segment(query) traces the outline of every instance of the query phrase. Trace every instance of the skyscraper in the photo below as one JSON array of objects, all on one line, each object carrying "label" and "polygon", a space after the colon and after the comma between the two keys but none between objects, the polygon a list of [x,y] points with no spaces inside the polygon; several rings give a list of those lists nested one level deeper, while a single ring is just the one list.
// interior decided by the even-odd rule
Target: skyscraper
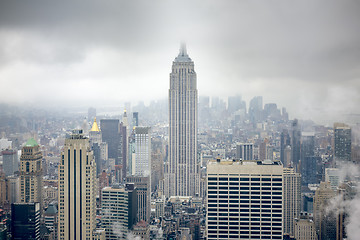
[{"label": "skyscraper", "polygon": [[40,203],[13,203],[11,206],[11,227],[12,239],[17,240],[40,240]]},{"label": "skyscraper", "polygon": [[21,202],[26,203],[33,202],[37,202],[42,203],[42,154],[40,150],[40,147],[35,140],[32,138],[27,141],[25,145],[22,149],[22,152],[20,160],[21,163],[20,168],[20,194]]},{"label": "skyscraper", "polygon": [[166,196],[195,196],[200,190],[199,166],[197,160],[197,105],[198,99],[196,75],[194,68],[194,63],[188,55],[186,50],[186,46],[182,44],[179,55],[173,60],[172,71],[170,77],[169,102],[169,160],[166,166],[165,193]]},{"label": "skyscraper", "polygon": [[137,221],[141,221],[142,220],[148,222],[150,219],[150,203],[151,197],[150,192],[151,194],[150,187],[150,178],[148,177],[131,176],[127,176],[126,179],[126,184],[133,183],[135,188],[136,188],[137,199],[136,204],[137,202]]},{"label": "skyscraper", "polygon": [[76,130],[66,139],[59,167],[59,216],[58,239],[70,239],[68,240],[82,239],[91,240],[93,231],[95,230],[96,224],[96,194],[95,190],[96,186],[96,165],[93,157],[93,153],[90,148],[89,139],[85,138],[82,133],[82,130]]},{"label": "skyscraper", "polygon": [[115,161],[115,165],[122,164],[120,163],[119,162],[119,157],[121,149],[120,144],[121,140],[119,132],[119,120],[117,119],[103,119],[100,121],[102,137],[102,141],[107,143],[108,145],[108,157],[114,159]]},{"label": "skyscraper", "polygon": [[149,177],[150,179],[151,173],[151,141],[150,128],[148,127],[136,127],[135,130],[135,159],[131,159],[133,160],[132,175],[145,177]]},{"label": "skyscraper", "polygon": [[284,179],[283,183],[284,193],[283,199],[284,205],[284,233],[290,236],[294,236],[294,219],[299,217],[301,208],[301,177],[300,173],[295,173],[293,168],[284,168],[284,173],[283,177]]},{"label": "skyscraper", "polygon": [[351,128],[345,124],[341,123],[335,123],[334,126],[334,156],[335,160],[346,161],[350,161],[351,159]]},{"label": "skyscraper", "polygon": [[5,176],[10,176],[14,174],[14,172],[18,171],[19,170],[18,161],[18,156],[17,151],[13,149],[9,149],[9,150],[2,151],[3,159],[3,171],[4,169]]},{"label": "skyscraper", "polygon": [[207,207],[206,230],[208,239],[283,239],[283,167],[280,161],[265,160],[263,161],[246,161],[219,160],[215,161],[210,161],[207,166]]},{"label": "skyscraper", "polygon": [[315,137],[314,133],[304,132],[303,131],[301,138],[301,165],[300,170],[302,177],[302,181],[303,185],[306,185],[312,182],[309,181],[314,178],[316,175],[316,161],[314,161],[315,149]]},{"label": "skyscraper", "polygon": [[300,172],[299,165],[299,163],[301,159],[300,150],[301,152],[301,131],[300,126],[297,119],[294,119],[292,123],[291,132],[291,141],[292,159],[293,165],[296,170],[296,172]]},{"label": "skyscraper", "polygon": [[263,115],[263,100],[262,96],[257,96],[253,98],[252,98],[249,105],[249,111],[250,121],[254,124],[262,120],[263,118],[262,113]]},{"label": "skyscraper", "polygon": [[285,149],[286,147],[291,145],[290,140],[290,136],[287,129],[283,129],[281,133],[280,151],[280,155],[281,161],[285,167],[288,167],[286,163],[285,162]]},{"label": "skyscraper", "polygon": [[330,182],[321,182],[319,188],[316,190],[314,200],[314,220],[317,233],[320,240],[330,239],[331,235],[336,238],[336,221],[334,216],[329,217],[330,213],[326,210],[330,200],[335,196],[335,192],[331,187]]},{"label": "skyscraper", "polygon": [[104,227],[106,234],[106,239],[126,239],[128,231],[128,211],[129,207],[128,200],[128,193],[124,187],[115,186],[113,187],[106,187],[102,189],[102,199],[101,204],[102,212],[102,216],[101,223],[103,229]]},{"label": "skyscraper", "polygon": [[102,135],[101,130],[100,130],[96,121],[96,117],[95,116],[94,121],[92,127],[89,132],[89,136],[90,146],[93,151],[94,156],[97,168],[96,175],[97,177],[102,171],[104,162],[107,160],[108,156],[108,145],[107,143],[102,141]]},{"label": "skyscraper", "polygon": [[132,122],[132,126],[135,127],[139,125],[139,113],[137,112],[133,112]]}]

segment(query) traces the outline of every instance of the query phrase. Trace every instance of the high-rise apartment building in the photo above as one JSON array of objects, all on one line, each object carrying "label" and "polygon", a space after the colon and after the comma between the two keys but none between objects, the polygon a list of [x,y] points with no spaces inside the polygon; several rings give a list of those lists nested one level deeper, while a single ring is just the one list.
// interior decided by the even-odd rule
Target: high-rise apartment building
[{"label": "high-rise apartment building", "polygon": [[218,160],[216,161],[210,161],[207,166],[207,205],[206,230],[208,239],[282,239],[283,235],[283,167],[280,161],[265,160],[263,161],[244,161]]},{"label": "high-rise apartment building", "polygon": [[93,235],[92,234],[96,227],[96,191],[96,165],[93,157],[93,153],[90,148],[89,139],[84,137],[81,130],[74,130],[72,134],[66,138],[59,166],[59,188],[58,201],[59,205],[58,236],[58,240],[65,239],[71,240],[80,239],[92,240]]},{"label": "high-rise apartment building", "polygon": [[179,54],[173,62],[172,69],[170,76],[169,101],[169,160],[166,165],[165,172],[165,196],[194,196],[200,192],[200,185],[199,166],[197,158],[197,111],[198,99],[196,74],[194,70],[194,63],[188,55],[186,49],[185,45],[182,45]]},{"label": "high-rise apartment building", "polygon": [[11,204],[11,232],[12,236],[11,239],[18,240],[40,240],[40,203],[36,202],[30,203],[15,203]]},{"label": "high-rise apartment building", "polygon": [[296,173],[293,168],[284,168],[283,177],[284,181],[283,182],[284,193],[283,198],[284,208],[283,206],[284,224],[284,233],[290,236],[294,236],[294,219],[299,217],[301,208],[301,177],[300,173]]},{"label": "high-rise apartment building", "polygon": [[40,150],[40,146],[38,144],[35,140],[31,138],[26,143],[22,150],[20,161],[20,198],[21,202],[25,203],[34,202],[40,202],[40,208],[41,210],[42,194],[42,185],[43,187],[42,180],[42,154]]},{"label": "high-rise apartment building", "polygon": [[334,126],[334,156],[335,160],[340,161],[350,161],[351,159],[351,129],[348,125],[341,123],[335,123]]}]

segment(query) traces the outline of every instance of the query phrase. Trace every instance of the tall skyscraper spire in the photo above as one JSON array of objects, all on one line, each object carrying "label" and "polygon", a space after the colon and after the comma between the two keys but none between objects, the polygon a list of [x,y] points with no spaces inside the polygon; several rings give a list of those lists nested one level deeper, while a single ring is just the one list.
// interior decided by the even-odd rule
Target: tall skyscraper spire
[{"label": "tall skyscraper spire", "polygon": [[181,43],[180,50],[180,51],[179,55],[184,56],[186,55],[187,56],[186,44],[185,43]]},{"label": "tall skyscraper spire", "polygon": [[184,43],[180,48],[180,53],[175,59],[172,66],[172,71],[170,75],[169,104],[169,158],[165,170],[165,196],[194,196],[199,193],[200,184],[199,183],[199,165],[197,159],[197,109],[198,99],[196,74],[194,70],[194,63],[188,55],[186,51],[186,47]]}]

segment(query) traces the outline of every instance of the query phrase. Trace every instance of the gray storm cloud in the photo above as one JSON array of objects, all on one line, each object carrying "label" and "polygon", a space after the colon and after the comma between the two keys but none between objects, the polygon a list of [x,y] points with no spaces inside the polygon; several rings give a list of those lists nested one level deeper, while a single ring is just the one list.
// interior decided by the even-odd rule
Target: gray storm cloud
[{"label": "gray storm cloud", "polygon": [[[171,61],[176,57],[180,41],[187,41],[189,55],[194,60],[198,78],[199,95],[217,95],[224,96],[242,94],[246,100],[256,95],[264,95],[264,102],[275,102],[279,105],[287,107],[292,117],[327,119],[335,118],[346,113],[357,113],[360,100],[360,52],[358,24],[360,20],[360,2],[356,1],[265,1],[110,1],[102,2],[93,0],[87,1],[4,1],[0,2],[0,80],[3,87],[11,90],[0,95],[0,102],[19,103],[31,100],[40,106],[48,104],[84,105],[88,104],[97,105],[126,101],[147,100],[167,97],[168,75],[171,69]],[[80,97],[70,93],[82,88]]]}]

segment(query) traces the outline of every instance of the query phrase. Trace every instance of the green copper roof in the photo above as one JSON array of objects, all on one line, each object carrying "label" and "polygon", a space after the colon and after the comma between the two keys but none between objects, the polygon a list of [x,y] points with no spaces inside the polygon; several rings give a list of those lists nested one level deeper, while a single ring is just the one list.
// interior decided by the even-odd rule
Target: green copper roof
[{"label": "green copper roof", "polygon": [[34,140],[36,139],[31,138],[26,142],[25,146],[28,147],[33,147],[38,145],[38,143]]}]

